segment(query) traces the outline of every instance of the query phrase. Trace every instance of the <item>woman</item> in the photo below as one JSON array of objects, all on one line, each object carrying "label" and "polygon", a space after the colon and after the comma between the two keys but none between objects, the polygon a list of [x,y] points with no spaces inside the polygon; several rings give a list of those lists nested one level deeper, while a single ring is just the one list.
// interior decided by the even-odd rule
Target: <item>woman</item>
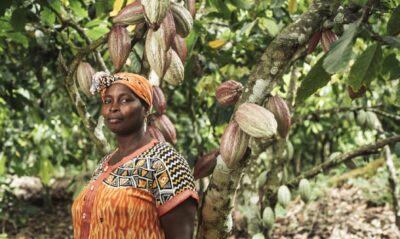
[{"label": "woman", "polygon": [[74,238],[89,238],[93,239],[122,238],[148,239],[155,238],[192,238],[198,197],[194,188],[193,177],[185,159],[168,144],[159,142],[148,135],[145,130],[145,122],[152,105],[152,88],[148,81],[139,75],[128,73],[119,73],[112,76],[104,74],[96,74],[94,78],[94,90],[101,92],[102,102],[101,112],[109,129],[115,134],[119,147],[111,154],[101,160],[90,182],[77,197],[73,204],[72,209],[74,232]]}]

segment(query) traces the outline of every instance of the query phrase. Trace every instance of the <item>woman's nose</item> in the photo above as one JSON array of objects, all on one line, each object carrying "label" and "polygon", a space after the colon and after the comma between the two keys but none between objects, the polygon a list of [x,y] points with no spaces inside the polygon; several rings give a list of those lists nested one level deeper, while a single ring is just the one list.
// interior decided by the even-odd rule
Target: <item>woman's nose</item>
[{"label": "woman's nose", "polygon": [[119,106],[114,103],[113,103],[109,109],[110,112],[115,112],[119,111]]}]

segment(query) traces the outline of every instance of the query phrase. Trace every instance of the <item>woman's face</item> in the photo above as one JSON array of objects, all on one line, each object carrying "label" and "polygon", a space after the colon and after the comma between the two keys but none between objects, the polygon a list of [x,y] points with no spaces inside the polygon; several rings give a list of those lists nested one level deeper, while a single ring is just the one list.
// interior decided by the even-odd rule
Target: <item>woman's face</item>
[{"label": "woman's face", "polygon": [[101,113],[105,120],[107,127],[114,133],[118,135],[125,135],[137,132],[139,132],[143,127],[146,111],[144,106],[136,95],[126,86],[122,84],[117,83],[112,85],[106,90],[102,106]]}]

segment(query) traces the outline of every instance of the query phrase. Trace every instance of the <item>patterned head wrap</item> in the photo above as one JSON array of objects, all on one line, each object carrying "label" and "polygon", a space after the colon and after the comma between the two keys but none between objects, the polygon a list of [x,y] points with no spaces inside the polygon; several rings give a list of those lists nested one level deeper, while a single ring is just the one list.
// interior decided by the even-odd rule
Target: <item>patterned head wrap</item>
[{"label": "patterned head wrap", "polygon": [[105,72],[98,72],[93,75],[92,84],[90,90],[92,94],[94,94],[99,91],[103,100],[104,100],[105,92],[107,88],[113,84],[119,83],[124,85],[131,89],[134,93],[146,103],[151,109],[152,103],[152,88],[148,80],[142,76],[136,74],[123,72],[124,73],[119,73],[112,75]]}]

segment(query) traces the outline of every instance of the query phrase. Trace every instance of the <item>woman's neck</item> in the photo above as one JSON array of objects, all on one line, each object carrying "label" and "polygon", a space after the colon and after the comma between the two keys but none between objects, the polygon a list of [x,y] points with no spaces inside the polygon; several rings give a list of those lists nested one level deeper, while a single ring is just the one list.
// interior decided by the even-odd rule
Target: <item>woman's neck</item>
[{"label": "woman's neck", "polygon": [[145,145],[149,142],[150,142],[151,138],[147,133],[141,130],[141,131],[132,134],[126,135],[117,135],[118,149],[119,154],[122,156],[128,155],[128,154]]}]

